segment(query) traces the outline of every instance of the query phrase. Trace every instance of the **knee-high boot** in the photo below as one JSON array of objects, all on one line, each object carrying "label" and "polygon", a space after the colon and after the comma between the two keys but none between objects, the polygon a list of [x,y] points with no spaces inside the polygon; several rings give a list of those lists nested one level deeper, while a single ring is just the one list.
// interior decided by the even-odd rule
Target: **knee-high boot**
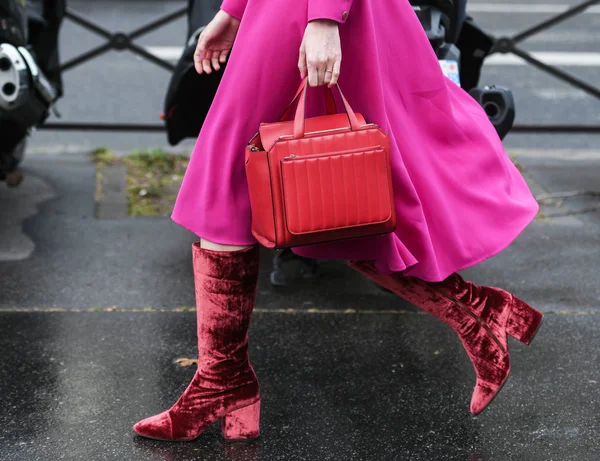
[{"label": "knee-high boot", "polygon": [[257,378],[248,359],[248,330],[255,301],[258,274],[259,246],[235,252],[220,252],[202,249],[197,242],[193,246],[193,259],[197,307],[198,367],[193,380],[171,409],[136,423],[133,431],[142,436],[155,439],[173,441],[188,441],[196,438],[215,421],[221,419],[223,436],[228,439],[242,439],[259,437],[260,392]]},{"label": "knee-high boot", "polygon": [[442,282],[430,283],[414,277],[407,277],[399,273],[386,275],[379,272],[371,261],[353,261],[348,264],[374,281],[449,325],[458,335],[475,369],[477,378],[475,389],[472,397],[470,409],[473,414],[478,414],[488,405],[499,391],[506,380],[510,370],[510,362],[506,335],[509,334],[525,344],[530,344],[542,320],[542,314],[511,294],[499,288],[479,286],[464,280],[459,274],[454,274]]}]

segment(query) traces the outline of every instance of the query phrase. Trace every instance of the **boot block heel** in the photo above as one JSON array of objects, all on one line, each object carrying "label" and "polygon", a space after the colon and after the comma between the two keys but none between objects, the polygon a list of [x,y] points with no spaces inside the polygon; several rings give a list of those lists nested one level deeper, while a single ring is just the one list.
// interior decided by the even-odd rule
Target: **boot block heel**
[{"label": "boot block heel", "polygon": [[231,412],[224,416],[222,420],[221,427],[222,433],[224,438],[229,440],[258,438],[259,434],[260,406],[260,399],[254,403],[250,405]]},{"label": "boot block heel", "polygon": [[537,332],[542,322],[543,314],[530,306],[523,301],[513,296],[513,303],[506,327],[506,332],[524,344],[529,345]]}]

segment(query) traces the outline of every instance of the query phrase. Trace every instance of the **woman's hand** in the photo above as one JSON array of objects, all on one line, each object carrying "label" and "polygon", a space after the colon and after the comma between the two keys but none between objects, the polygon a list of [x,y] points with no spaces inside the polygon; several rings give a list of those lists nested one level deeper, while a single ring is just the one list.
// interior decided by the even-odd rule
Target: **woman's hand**
[{"label": "woman's hand", "polygon": [[231,16],[221,9],[200,35],[194,56],[195,69],[200,74],[205,73],[210,74],[214,68],[215,72],[221,69],[220,64],[225,63],[228,55],[231,50],[240,25],[240,20]]},{"label": "woman's hand", "polygon": [[321,86],[326,84],[330,87],[336,85],[339,77],[342,56],[340,39],[338,27],[338,23],[331,20],[315,20],[308,23],[301,46],[298,66],[303,79],[308,75],[308,81],[310,86]]}]

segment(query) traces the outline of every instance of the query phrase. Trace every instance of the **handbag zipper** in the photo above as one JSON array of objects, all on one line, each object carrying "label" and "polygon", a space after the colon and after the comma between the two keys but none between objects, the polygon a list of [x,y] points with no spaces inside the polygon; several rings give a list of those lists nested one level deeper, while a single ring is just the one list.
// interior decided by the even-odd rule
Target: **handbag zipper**
[{"label": "handbag zipper", "polygon": [[282,161],[288,161],[293,160],[299,158],[306,159],[310,159],[334,155],[341,155],[365,151],[369,151],[381,149],[385,147],[378,145],[380,146],[373,146],[348,150],[344,151],[340,151],[328,153],[317,154],[313,154],[304,156],[300,156],[296,154],[291,154],[283,158]]},{"label": "handbag zipper", "polygon": [[[305,137],[313,137],[316,135],[321,135],[324,133],[332,133],[344,131],[348,131],[348,127],[341,127],[337,128],[315,131],[305,133]],[[288,135],[283,135],[279,136],[278,140],[288,140],[293,139],[293,133]],[[360,129],[365,129],[370,128],[377,127],[377,125],[373,123],[367,123],[369,124],[362,125]],[[350,130],[353,131],[355,130]]]}]

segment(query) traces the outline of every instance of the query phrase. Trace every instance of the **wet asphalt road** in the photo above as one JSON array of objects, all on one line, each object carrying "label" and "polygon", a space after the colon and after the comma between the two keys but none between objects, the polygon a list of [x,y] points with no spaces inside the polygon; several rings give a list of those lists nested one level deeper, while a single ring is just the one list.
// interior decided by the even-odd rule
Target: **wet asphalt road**
[{"label": "wet asphalt road", "polygon": [[[195,302],[189,249],[194,237],[165,218],[95,220],[93,167],[84,154],[56,156],[30,156],[25,163],[26,181],[18,190],[0,187],[0,351],[0,461],[108,460],[155,461],[219,460],[236,461],[314,460],[467,461],[595,461],[600,457],[599,432],[600,288],[600,218],[598,198],[586,196],[558,201],[543,208],[548,217],[532,224],[508,250],[464,274],[476,282],[503,286],[545,312],[545,323],[530,348],[511,341],[512,376],[489,410],[474,419],[467,410],[474,379],[472,368],[456,336],[440,322],[379,289],[338,261],[322,264],[320,278],[310,281],[299,279],[288,289],[274,289],[268,282],[272,253],[264,250],[257,305],[251,329],[251,359],[262,385],[262,439],[246,444],[224,443],[215,424],[194,443],[168,444],[136,438],[130,428],[137,420],[168,408],[189,382],[194,370],[175,365],[176,358],[195,356],[194,313],[187,310]],[[563,157],[525,151],[518,158],[538,185],[551,192],[598,187],[600,155],[572,153]]]}]

